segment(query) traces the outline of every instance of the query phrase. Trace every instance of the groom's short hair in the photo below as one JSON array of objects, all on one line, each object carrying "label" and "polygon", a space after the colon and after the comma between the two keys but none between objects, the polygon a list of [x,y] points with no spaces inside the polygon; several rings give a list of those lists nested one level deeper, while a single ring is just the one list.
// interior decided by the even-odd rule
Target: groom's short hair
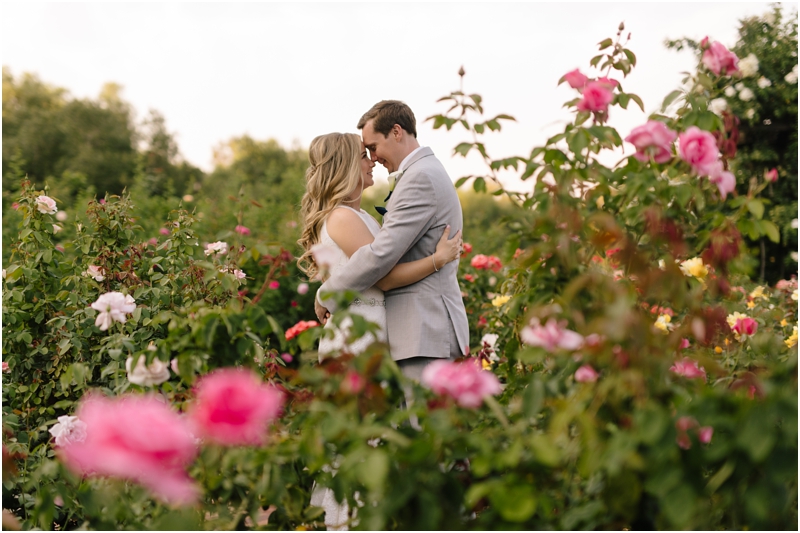
[{"label": "groom's short hair", "polygon": [[407,132],[411,134],[416,138],[417,136],[415,116],[409,106],[400,101],[392,100],[383,100],[376,104],[362,116],[357,125],[358,130],[362,130],[369,120],[373,120],[373,129],[386,137],[396,123],[399,125]]}]

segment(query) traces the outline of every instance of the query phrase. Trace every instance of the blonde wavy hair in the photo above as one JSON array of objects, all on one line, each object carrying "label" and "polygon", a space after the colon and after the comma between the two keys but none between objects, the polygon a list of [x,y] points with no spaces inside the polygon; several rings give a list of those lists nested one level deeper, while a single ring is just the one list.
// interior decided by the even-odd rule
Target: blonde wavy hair
[{"label": "blonde wavy hair", "polygon": [[303,222],[301,238],[297,242],[305,252],[298,258],[298,268],[311,279],[316,279],[319,269],[310,252],[311,247],[320,242],[320,232],[324,221],[333,210],[349,199],[349,195],[362,183],[360,160],[362,149],[362,142],[358,135],[350,133],[331,133],[313,138],[309,148],[309,159],[310,165],[305,174],[306,190],[301,202],[301,214]]}]

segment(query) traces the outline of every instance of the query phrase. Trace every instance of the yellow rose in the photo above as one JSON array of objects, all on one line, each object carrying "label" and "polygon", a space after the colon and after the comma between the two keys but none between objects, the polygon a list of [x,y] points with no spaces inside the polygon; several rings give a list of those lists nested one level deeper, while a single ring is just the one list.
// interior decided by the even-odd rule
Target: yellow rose
[{"label": "yellow rose", "polygon": [[654,325],[656,328],[664,333],[668,333],[673,327],[670,323],[672,318],[666,314],[661,314],[658,318]]},{"label": "yellow rose", "polygon": [[748,301],[746,305],[749,309],[751,309],[755,307],[755,303],[752,301]]},{"label": "yellow rose", "polygon": [[497,295],[491,302],[494,307],[500,307],[506,303],[511,299],[511,296],[505,295]]},{"label": "yellow rose", "polygon": [[784,320],[781,320],[780,325],[781,327],[785,327],[789,324],[788,323],[786,319],[782,319]]},{"label": "yellow rose", "polygon": [[720,346],[716,346],[714,350],[716,352],[714,353],[720,354],[724,351],[723,350]]},{"label": "yellow rose", "polygon": [[702,280],[708,273],[708,269],[703,263],[702,258],[696,257],[682,262],[680,265],[680,269],[684,275],[694,277]]},{"label": "yellow rose", "polygon": [[764,287],[762,286],[757,286],[750,294],[751,299],[760,298],[767,298],[764,294]]},{"label": "yellow rose", "polygon": [[798,340],[798,329],[795,325],[792,335],[784,341],[787,347],[790,348],[794,347],[797,344]]}]

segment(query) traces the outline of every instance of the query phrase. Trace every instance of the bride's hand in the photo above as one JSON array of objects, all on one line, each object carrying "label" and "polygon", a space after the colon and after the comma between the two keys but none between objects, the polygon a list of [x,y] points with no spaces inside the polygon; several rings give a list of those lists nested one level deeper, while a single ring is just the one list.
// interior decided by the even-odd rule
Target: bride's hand
[{"label": "bride's hand", "polygon": [[460,230],[450,239],[449,237],[451,229],[449,225],[445,229],[443,234],[438,242],[434,255],[435,265],[439,268],[445,264],[458,259],[461,255],[463,248],[463,243]]}]

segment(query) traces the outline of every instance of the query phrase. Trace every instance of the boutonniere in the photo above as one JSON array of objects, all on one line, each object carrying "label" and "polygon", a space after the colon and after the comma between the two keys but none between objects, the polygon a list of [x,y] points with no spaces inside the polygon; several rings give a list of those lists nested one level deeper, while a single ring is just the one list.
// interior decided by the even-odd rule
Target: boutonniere
[{"label": "boutonniere", "polygon": [[390,188],[390,192],[394,190],[397,180],[403,175],[404,171],[397,171],[390,173],[388,176],[388,180]]}]

